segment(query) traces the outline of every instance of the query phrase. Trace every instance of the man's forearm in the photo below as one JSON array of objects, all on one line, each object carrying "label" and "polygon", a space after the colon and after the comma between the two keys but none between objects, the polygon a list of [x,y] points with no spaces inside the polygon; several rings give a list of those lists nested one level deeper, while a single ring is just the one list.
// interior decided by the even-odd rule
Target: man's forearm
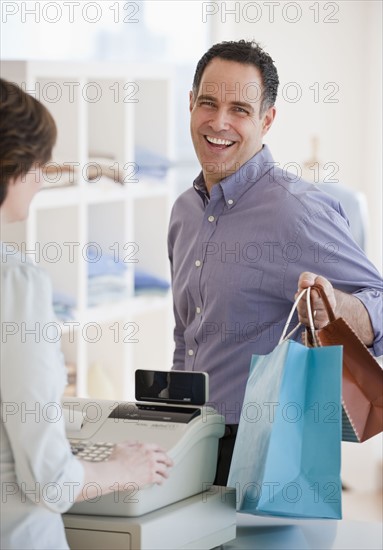
[{"label": "man's forearm", "polygon": [[362,341],[367,346],[371,346],[374,340],[374,334],[368,312],[363,303],[356,297],[354,295],[345,293],[334,288],[334,290],[336,301],[336,308],[335,313],[337,317],[343,317]]},{"label": "man's forearm", "polygon": [[[314,273],[308,272],[302,272],[299,278],[297,295],[305,288],[315,285],[320,285],[326,294],[330,304],[335,313],[336,317],[343,317],[365,345],[370,346],[373,344],[375,337],[369,314],[362,301],[352,294],[349,294],[334,288],[328,279]],[[324,304],[318,292],[314,291],[311,296],[311,300],[312,308],[315,313],[314,322],[315,328],[319,329],[325,326],[328,322],[328,315]],[[307,305],[305,297],[298,305],[298,313],[300,322],[308,327],[309,321],[307,314]]]}]

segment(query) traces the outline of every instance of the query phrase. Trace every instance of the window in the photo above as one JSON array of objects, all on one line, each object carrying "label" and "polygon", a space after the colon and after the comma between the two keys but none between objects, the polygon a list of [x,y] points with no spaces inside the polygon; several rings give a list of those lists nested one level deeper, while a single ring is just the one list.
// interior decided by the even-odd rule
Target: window
[{"label": "window", "polygon": [[3,0],[1,4],[1,46],[2,58],[11,59],[61,59],[72,60],[96,59],[167,62],[176,63],[195,63],[197,57],[206,49],[208,29],[207,23],[202,23],[202,1],[194,0],[178,2],[169,0],[126,1],[126,0],[70,1],[11,1]]}]

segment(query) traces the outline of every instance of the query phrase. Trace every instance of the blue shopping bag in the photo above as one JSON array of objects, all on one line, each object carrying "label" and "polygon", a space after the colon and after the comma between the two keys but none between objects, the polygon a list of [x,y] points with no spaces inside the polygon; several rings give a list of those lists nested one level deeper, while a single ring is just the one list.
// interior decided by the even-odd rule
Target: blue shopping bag
[{"label": "blue shopping bag", "polygon": [[287,516],[305,518],[341,518],[341,400],[342,346],[308,348],[297,342],[282,338],[279,344],[268,356],[253,355],[227,486],[235,487],[237,491],[237,511],[262,515]]}]

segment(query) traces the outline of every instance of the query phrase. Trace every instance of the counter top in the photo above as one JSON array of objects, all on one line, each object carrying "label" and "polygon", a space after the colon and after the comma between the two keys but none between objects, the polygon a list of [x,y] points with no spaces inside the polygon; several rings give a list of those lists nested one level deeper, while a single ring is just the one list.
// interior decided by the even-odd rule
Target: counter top
[{"label": "counter top", "polygon": [[221,548],[225,550],[368,550],[383,550],[383,523],[375,522],[364,522],[344,520],[300,520],[285,518],[275,518],[255,516],[247,514],[237,514],[237,534],[236,539],[224,544]]}]

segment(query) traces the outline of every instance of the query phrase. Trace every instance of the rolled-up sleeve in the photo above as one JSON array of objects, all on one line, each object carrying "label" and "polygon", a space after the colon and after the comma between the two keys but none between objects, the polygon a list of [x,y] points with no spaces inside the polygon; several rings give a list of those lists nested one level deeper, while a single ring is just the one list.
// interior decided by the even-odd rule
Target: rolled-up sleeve
[{"label": "rolled-up sleeve", "polygon": [[294,241],[300,252],[299,261],[288,263],[285,273],[284,286],[286,296],[293,296],[296,291],[296,285],[301,271],[311,271],[328,279],[335,288],[355,296],[364,304],[369,315],[374,335],[371,351],[375,356],[383,356],[383,279],[376,268],[353,239],[346,219],[339,215],[336,211],[323,209],[321,212],[305,217],[299,225]]},{"label": "rolled-up sleeve", "polygon": [[1,327],[2,331],[1,378],[2,424],[9,442],[9,468],[13,461],[17,482],[24,497],[57,513],[63,513],[72,505],[82,486],[84,473],[81,463],[72,455],[65,433],[65,427],[60,402],[65,383],[65,370],[59,345],[60,326],[54,319],[51,284],[48,276],[36,266],[28,264],[2,269]]},{"label": "rolled-up sleeve", "polygon": [[383,356],[383,292],[376,289],[363,289],[353,293],[364,305],[368,312],[374,334],[374,341],[372,346],[372,350],[375,356],[378,357]]}]

